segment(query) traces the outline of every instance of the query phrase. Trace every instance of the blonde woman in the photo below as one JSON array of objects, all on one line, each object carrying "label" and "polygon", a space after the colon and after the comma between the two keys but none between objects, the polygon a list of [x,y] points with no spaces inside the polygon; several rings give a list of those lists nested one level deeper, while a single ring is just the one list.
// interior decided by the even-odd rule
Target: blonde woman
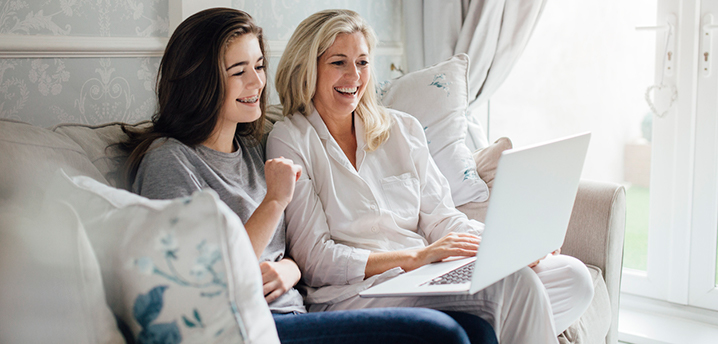
[{"label": "blonde woman", "polygon": [[492,324],[501,343],[557,343],[557,334],[563,331],[585,311],[594,295],[588,268],[575,258],[556,254],[515,273],[474,295],[359,299],[358,292],[403,272],[453,256],[474,256],[480,244],[484,224],[469,219],[453,207],[448,184],[431,159],[421,125],[410,115],[380,107],[376,102],[372,67],[375,37],[370,27],[356,12],[345,10],[327,10],[312,15],[299,25],[289,42],[278,67],[276,83],[286,119],[276,124],[268,139],[267,154],[269,158],[283,156],[302,167],[303,173],[297,182],[293,199],[286,208],[288,250],[301,270],[310,312],[380,307],[425,307],[448,311],[460,311],[477,315]]}]

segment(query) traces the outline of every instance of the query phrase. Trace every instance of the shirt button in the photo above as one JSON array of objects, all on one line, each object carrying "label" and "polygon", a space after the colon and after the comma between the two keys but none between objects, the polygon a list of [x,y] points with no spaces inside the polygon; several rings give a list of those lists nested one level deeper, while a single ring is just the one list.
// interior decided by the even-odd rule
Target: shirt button
[{"label": "shirt button", "polygon": [[377,233],[379,230],[377,226],[373,226],[371,229],[372,232]]},{"label": "shirt button", "polygon": [[374,204],[371,204],[370,207],[371,210],[376,210],[377,208],[378,207]]}]

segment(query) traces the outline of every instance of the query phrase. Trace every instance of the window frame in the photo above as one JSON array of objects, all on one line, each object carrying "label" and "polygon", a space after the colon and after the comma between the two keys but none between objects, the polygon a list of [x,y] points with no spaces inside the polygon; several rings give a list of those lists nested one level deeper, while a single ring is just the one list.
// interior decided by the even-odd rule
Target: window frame
[{"label": "window frame", "polygon": [[[672,54],[675,71],[667,74],[664,68],[666,32],[656,33],[656,84],[661,83],[676,85],[678,96],[665,117],[661,118],[654,115],[651,163],[648,265],[646,272],[623,268],[622,293],[646,297],[681,305],[718,311],[718,289],[716,285],[716,250],[718,231],[718,122],[718,69],[706,76],[702,73],[701,50],[702,18],[708,13],[713,13],[714,21],[718,20],[718,4],[705,0],[658,0],[657,26],[664,26],[675,14],[675,50]],[[669,108],[672,93],[667,87],[655,94],[656,109]],[[718,39],[711,37],[711,53],[718,57]]]}]

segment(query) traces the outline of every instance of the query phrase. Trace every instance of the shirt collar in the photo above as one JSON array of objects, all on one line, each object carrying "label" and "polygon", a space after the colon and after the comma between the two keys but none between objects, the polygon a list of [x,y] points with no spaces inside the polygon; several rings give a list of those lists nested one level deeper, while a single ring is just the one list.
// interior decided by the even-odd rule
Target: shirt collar
[{"label": "shirt collar", "polygon": [[331,136],[331,135],[326,125],[316,109],[315,107],[310,114],[306,118],[315,129],[320,139],[324,140],[328,140]]},{"label": "shirt collar", "polygon": [[365,137],[365,129],[362,118],[356,114],[356,110],[353,114],[354,126],[355,134],[357,142],[357,151],[364,151],[366,146]]},{"label": "shirt collar", "polygon": [[[310,114],[306,117],[307,119],[315,129],[320,139],[325,140],[329,140],[331,134],[323,120],[315,108],[314,108]],[[354,127],[357,144],[357,151],[362,151],[366,148],[365,135],[365,128],[362,119],[357,115],[355,110],[353,114]]]},{"label": "shirt collar", "polygon": [[[349,161],[344,155],[340,148],[332,136],[323,120],[315,108],[306,118],[314,128],[320,139],[333,148],[328,150],[330,154],[336,160],[343,164],[346,168],[356,172]],[[366,155],[365,150],[366,145],[364,135],[365,137],[365,128],[362,119],[354,112],[353,117],[355,134],[357,142],[357,169],[359,169]]]}]

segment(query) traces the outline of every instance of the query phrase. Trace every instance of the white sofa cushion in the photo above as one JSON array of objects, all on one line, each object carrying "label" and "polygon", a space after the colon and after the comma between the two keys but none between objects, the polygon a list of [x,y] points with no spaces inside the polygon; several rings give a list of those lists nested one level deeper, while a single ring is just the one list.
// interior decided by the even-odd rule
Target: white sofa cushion
[{"label": "white sofa cushion", "polygon": [[28,217],[10,207],[2,209],[0,225],[0,343],[38,343],[117,344],[125,342],[117,327],[115,319],[107,305],[99,266],[83,226],[74,210],[64,202],[55,200],[34,208],[34,217]]},{"label": "white sofa cushion", "polygon": [[430,152],[438,167],[449,182],[454,203],[458,206],[470,202],[482,202],[488,198],[489,192],[487,185],[478,175],[471,152],[465,142],[467,129],[468,79],[469,57],[465,54],[459,54],[433,66],[407,74],[395,79],[383,82],[377,89],[378,98],[384,106],[415,116],[424,127]]},{"label": "white sofa cushion", "polygon": [[70,175],[86,175],[105,183],[104,176],[92,163],[83,149],[71,139],[64,135],[26,123],[5,119],[0,119],[0,173],[0,207],[9,204],[13,204],[21,206],[23,210],[34,209],[42,202],[48,182],[52,179],[54,171],[61,167]]},{"label": "white sofa cushion", "polygon": [[262,293],[261,276],[254,252],[239,218],[210,190],[195,193],[190,197],[172,200],[151,200],[98,182],[83,176],[70,178],[59,172],[48,190],[48,198],[63,199],[76,210],[97,255],[105,285],[108,303],[115,314],[127,324],[136,338],[164,338],[172,342],[188,342],[279,343],[272,317]]}]

